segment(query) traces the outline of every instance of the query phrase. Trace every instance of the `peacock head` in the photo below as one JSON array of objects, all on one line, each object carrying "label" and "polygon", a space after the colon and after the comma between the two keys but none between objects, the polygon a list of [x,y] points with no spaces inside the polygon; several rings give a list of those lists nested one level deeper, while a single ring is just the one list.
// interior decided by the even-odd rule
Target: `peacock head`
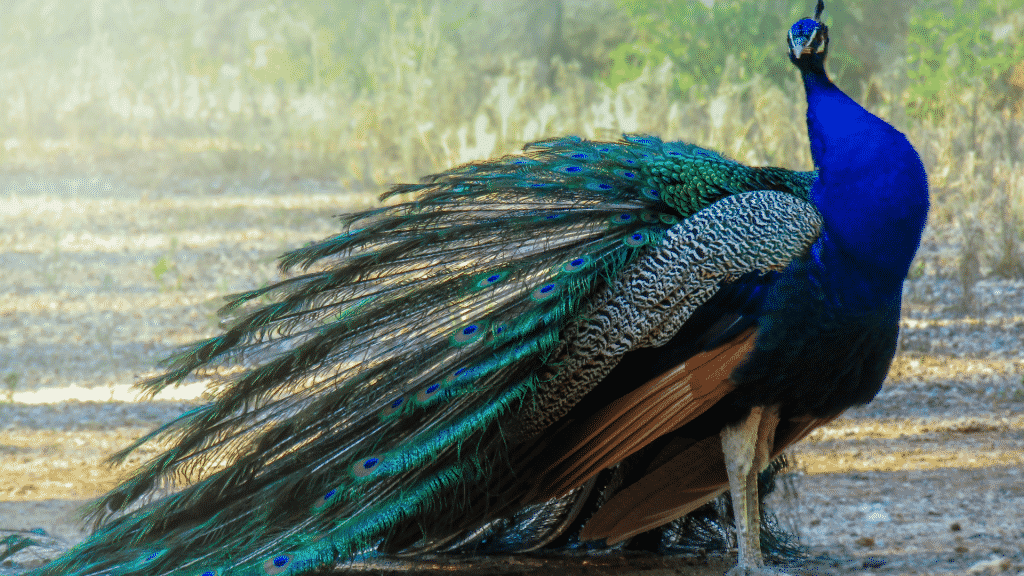
[{"label": "peacock head", "polygon": [[789,56],[792,62],[802,69],[806,67],[823,71],[828,48],[828,27],[820,20],[824,7],[823,0],[818,0],[814,18],[805,18],[795,23],[788,32]]}]

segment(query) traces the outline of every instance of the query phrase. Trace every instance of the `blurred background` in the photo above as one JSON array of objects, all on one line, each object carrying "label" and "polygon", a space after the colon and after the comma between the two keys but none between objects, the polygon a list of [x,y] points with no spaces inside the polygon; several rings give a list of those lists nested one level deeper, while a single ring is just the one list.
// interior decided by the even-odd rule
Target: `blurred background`
[{"label": "blurred background", "polygon": [[[810,170],[803,87],[786,54],[786,32],[794,21],[813,12],[813,0],[556,0],[335,0],[6,0],[0,20],[0,457],[0,531],[40,526],[72,543],[81,536],[74,507],[112,486],[118,476],[100,464],[115,449],[201,401],[202,382],[141,403],[129,387],[177,347],[217,333],[223,296],[279,279],[275,258],[284,251],[337,232],[335,214],[374,206],[385,189],[462,163],[515,152],[529,141],[568,134],[603,140],[636,131],[698,143],[746,163]],[[900,352],[880,397],[804,441],[795,453],[803,504],[782,506],[807,543],[831,551],[842,546],[855,566],[883,563],[902,575],[935,561],[957,575],[992,557],[1011,558],[1024,571],[1018,510],[1024,505],[1024,259],[1024,0],[830,0],[824,15],[832,34],[827,69],[841,89],[908,135],[928,170],[933,202],[928,229],[906,288]]]},{"label": "blurred background", "polygon": [[[152,179],[170,173],[248,177],[313,177],[335,179],[351,191],[374,191],[467,161],[508,153],[535,139],[571,133],[593,138],[614,138],[624,132],[647,132],[708,145],[745,162],[808,168],[801,85],[785,54],[785,34],[792,21],[813,11],[812,0],[656,0],[644,2],[618,0],[533,2],[519,0],[245,1],[14,0],[6,2],[0,35],[0,168],[47,167],[60,170],[82,165]],[[850,95],[909,134],[925,160],[936,196],[935,223],[998,207],[1010,235],[1020,236],[1022,135],[1024,107],[1024,6],[1023,0],[830,1],[825,16],[833,31],[829,65],[831,75]]]}]

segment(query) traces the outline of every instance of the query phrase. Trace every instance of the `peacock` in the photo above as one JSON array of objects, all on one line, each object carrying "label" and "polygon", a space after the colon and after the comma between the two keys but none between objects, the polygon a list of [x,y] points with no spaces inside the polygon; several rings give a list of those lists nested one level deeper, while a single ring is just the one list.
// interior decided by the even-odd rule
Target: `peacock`
[{"label": "peacock", "polygon": [[845,95],[824,73],[829,38],[819,0],[813,17],[797,21],[788,32],[789,56],[803,78],[814,172],[747,166],[695,145],[640,134],[605,143],[565,137],[528,144],[521,154],[468,164],[389,191],[417,199],[343,217],[340,233],[282,255],[286,280],[234,296],[224,308],[230,327],[169,359],[163,374],[140,384],[150,394],[194,375],[213,378],[213,400],[160,427],[112,457],[115,462],[158,440],[170,446],[89,508],[98,526],[91,537],[33,575],[147,575],[202,576],[304,574],[372,555],[413,556],[429,553],[505,553],[557,548],[611,547],[646,540],[728,490],[738,535],[738,575],[779,573],[762,561],[757,477],[781,451],[848,408],[871,400],[879,390],[896,349],[902,285],[920,241],[929,205],[926,171],[907,137]]}]

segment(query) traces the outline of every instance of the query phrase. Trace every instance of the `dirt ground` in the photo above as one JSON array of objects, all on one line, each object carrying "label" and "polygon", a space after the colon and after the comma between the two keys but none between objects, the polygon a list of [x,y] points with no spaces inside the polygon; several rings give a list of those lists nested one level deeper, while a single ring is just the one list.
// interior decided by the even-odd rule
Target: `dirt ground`
[{"label": "dirt ground", "polygon": [[[176,347],[215,332],[220,297],[275,279],[274,258],[285,249],[331,234],[336,229],[330,215],[371,205],[372,195],[348,193],[322,181],[269,182],[195,181],[165,177],[154,184],[134,185],[112,178],[90,176],[40,177],[29,173],[0,176],[0,344],[0,539],[40,527],[53,538],[0,564],[0,575],[15,574],[83,537],[74,510],[113,485],[121,471],[104,468],[103,459],[138,436],[199,402],[194,387],[166,398],[136,403],[128,387]],[[771,502],[781,521],[809,548],[809,561],[791,569],[796,574],[1024,574],[1024,358],[1024,281],[986,278],[973,287],[974,302],[964,308],[960,283],[955,278],[960,234],[952,229],[929,229],[905,297],[901,352],[880,397],[813,434],[790,453],[795,464]],[[474,569],[486,573],[546,573],[556,569],[571,574],[722,574],[731,558],[661,560],[643,557],[594,559],[496,559]],[[434,568],[447,572],[462,565],[460,561],[403,567],[406,574]],[[388,567],[366,566],[371,573]]]}]

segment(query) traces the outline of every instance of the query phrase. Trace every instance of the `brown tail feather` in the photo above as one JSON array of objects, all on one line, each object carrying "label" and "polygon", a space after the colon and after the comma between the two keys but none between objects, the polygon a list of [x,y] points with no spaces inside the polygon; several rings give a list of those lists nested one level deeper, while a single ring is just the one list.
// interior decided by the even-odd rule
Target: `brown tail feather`
[{"label": "brown tail feather", "polygon": [[[679,439],[669,444],[663,452],[663,462],[642,478],[619,492],[597,512],[584,528],[580,536],[584,540],[603,539],[612,544],[679,518],[701,506],[729,488],[720,437],[716,435],[696,442]],[[776,458],[785,448],[806,436],[810,431],[832,420],[835,416],[822,418],[806,416],[779,421],[775,420],[768,423],[774,430],[764,428],[759,431],[759,438],[769,441],[775,436],[770,458]]]},{"label": "brown tail feather", "polygon": [[580,535],[581,540],[607,539],[608,543],[612,544],[680,517],[699,507],[728,488],[728,480],[720,438],[716,435],[694,443],[643,478],[619,492],[599,509],[585,526]]},{"label": "brown tail feather", "polygon": [[542,473],[530,500],[544,500],[562,495],[603,470],[621,461],[659,437],[686,424],[704,412],[735,388],[729,378],[734,366],[747,357],[754,344],[754,330],[750,329],[719,348],[695,355],[683,364],[662,374],[622,397],[611,400],[607,406],[583,420],[571,423],[546,444],[543,459],[549,464]]},{"label": "brown tail feather", "polygon": [[[563,428],[546,445],[542,459],[548,463],[529,500],[541,500],[559,496],[584,482],[602,470],[623,460],[659,437],[683,426],[707,410],[735,388],[730,378],[733,369],[748,356],[754,345],[756,333],[751,329],[715,349],[697,354],[681,365],[658,376],[628,394],[613,400],[585,420],[574,422]],[[728,481],[720,439],[717,435],[700,440],[681,438],[672,441],[656,456],[650,472],[636,482],[620,491],[593,516],[580,534],[581,540],[605,539],[612,544],[681,517],[728,489]],[[771,458],[832,418],[798,417],[764,424],[773,428],[759,431],[759,437],[771,445]]]}]

